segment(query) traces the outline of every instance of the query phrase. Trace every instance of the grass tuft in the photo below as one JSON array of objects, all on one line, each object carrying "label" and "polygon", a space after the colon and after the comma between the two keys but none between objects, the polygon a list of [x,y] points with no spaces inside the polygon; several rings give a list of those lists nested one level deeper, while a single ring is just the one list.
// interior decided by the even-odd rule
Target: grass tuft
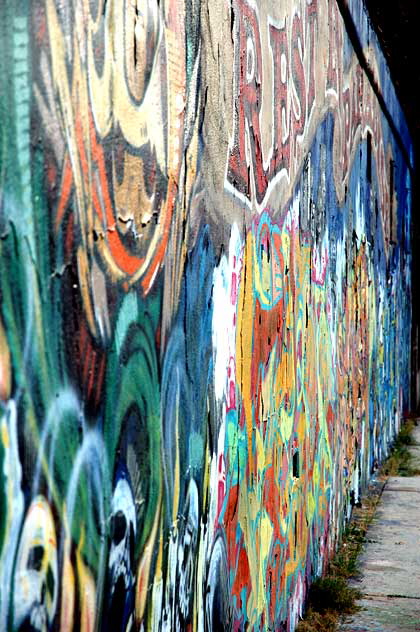
[{"label": "grass tuft", "polygon": [[336,576],[327,576],[324,578],[319,578],[313,582],[309,595],[309,605],[315,612],[324,613],[328,611],[334,611],[345,614],[351,613],[355,611],[355,602],[361,595],[360,591],[350,587],[344,577]]},{"label": "grass tuft", "polygon": [[309,608],[306,614],[305,619],[300,622],[296,632],[335,632],[337,624],[337,614],[332,611],[327,611],[323,613],[320,613]]}]

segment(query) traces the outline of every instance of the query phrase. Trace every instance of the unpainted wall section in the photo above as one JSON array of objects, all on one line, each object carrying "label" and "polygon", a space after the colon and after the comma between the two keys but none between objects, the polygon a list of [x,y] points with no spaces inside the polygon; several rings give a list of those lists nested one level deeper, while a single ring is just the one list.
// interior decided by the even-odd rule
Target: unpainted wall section
[{"label": "unpainted wall section", "polygon": [[322,572],[369,477],[387,453],[409,401],[410,327],[410,146],[401,129],[399,109],[379,50],[366,38],[359,41],[375,82],[349,39],[340,4],[328,0],[262,1],[257,6],[250,0],[150,0],[144,3],[91,0],[15,2],[4,0],[0,25],[0,401],[0,630],[68,630],[294,630],[311,581]]}]

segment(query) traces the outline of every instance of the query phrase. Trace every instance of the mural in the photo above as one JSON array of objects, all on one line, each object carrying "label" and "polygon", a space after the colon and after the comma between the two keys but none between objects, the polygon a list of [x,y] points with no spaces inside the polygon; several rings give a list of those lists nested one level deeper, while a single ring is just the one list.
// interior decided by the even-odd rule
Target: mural
[{"label": "mural", "polygon": [[310,581],[322,573],[369,478],[388,451],[409,398],[411,301],[410,256],[410,145],[387,70],[372,33],[359,28],[360,43],[376,85],[370,81],[350,41],[337,3],[324,0],[253,1],[249,0],[92,0],[2,2],[0,64],[0,630],[126,630],[293,630],[302,613]]}]

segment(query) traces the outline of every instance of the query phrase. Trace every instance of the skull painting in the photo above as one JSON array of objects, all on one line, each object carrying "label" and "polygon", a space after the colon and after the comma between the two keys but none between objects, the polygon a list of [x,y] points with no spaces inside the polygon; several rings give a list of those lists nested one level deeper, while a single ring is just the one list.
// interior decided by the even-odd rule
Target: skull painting
[{"label": "skull painting", "polygon": [[105,618],[106,624],[110,630],[128,630],[133,619],[132,615],[134,606],[134,554],[136,534],[136,520],[134,500],[133,495],[126,470],[120,469],[117,475],[116,483],[112,499],[110,531],[111,540],[108,565],[108,580],[110,601],[107,614]]},{"label": "skull painting", "polygon": [[13,630],[27,630],[45,632],[52,628],[57,606],[58,587],[57,544],[53,517],[50,506],[44,497],[38,495],[32,502],[28,510],[21,535],[17,556],[14,578],[13,617]]}]

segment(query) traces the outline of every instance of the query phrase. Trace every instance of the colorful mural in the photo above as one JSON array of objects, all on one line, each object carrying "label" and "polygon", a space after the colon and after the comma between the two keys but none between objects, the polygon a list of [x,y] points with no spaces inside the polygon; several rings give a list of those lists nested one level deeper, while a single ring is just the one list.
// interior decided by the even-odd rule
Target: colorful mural
[{"label": "colorful mural", "polygon": [[410,143],[384,62],[358,2],[350,4],[364,57],[354,50],[338,4],[330,1],[174,0],[69,0],[4,0],[1,10],[0,63],[0,630],[155,630],[295,630],[311,580],[322,573],[369,478],[388,451],[409,398],[411,300],[410,253]]}]

